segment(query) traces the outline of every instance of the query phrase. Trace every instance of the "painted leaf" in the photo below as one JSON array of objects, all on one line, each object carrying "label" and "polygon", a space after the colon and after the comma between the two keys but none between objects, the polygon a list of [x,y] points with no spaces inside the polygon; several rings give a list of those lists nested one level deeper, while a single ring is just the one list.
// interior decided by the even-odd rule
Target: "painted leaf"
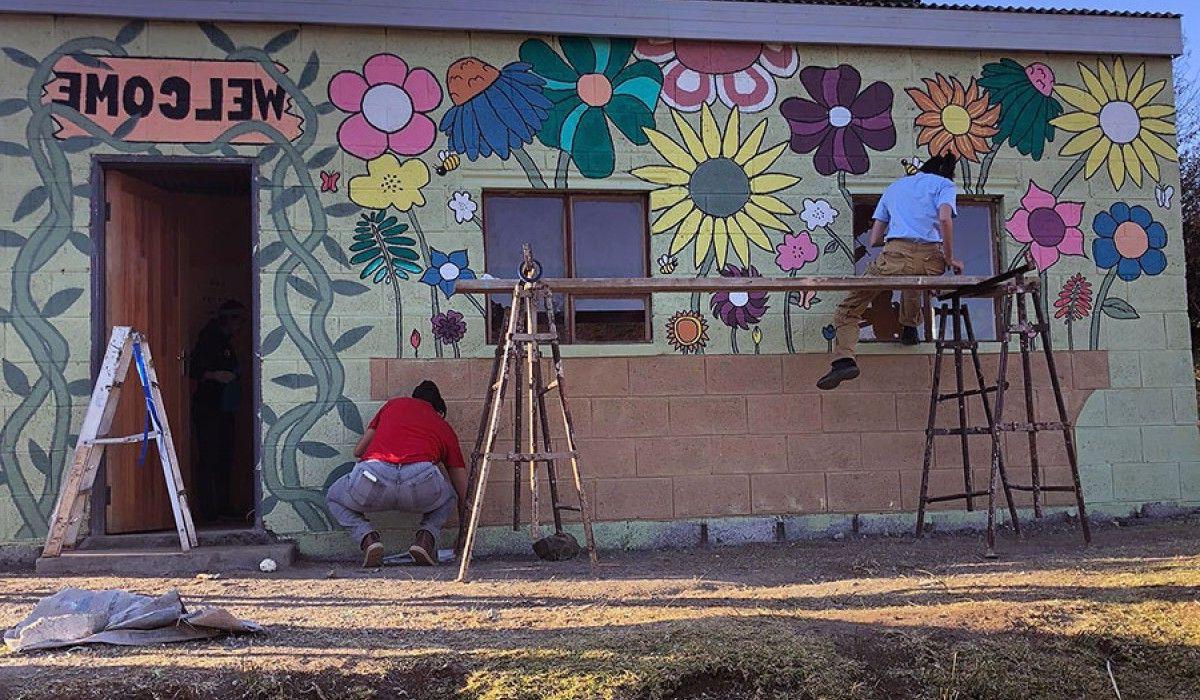
[{"label": "painted leaf", "polygon": [[1115,319],[1135,319],[1140,317],[1137,311],[1126,301],[1122,299],[1114,297],[1106,298],[1102,305],[1103,312],[1108,316]]},{"label": "painted leaf", "polygon": [[317,52],[313,50],[297,82],[297,86],[302,90],[313,84],[318,76],[320,67],[320,62]]},{"label": "painted leaf", "polygon": [[128,23],[119,30],[115,38],[115,42],[123,46],[131,42],[141,34],[145,26],[145,22],[141,20],[136,20]]},{"label": "painted leaf", "polygon": [[333,346],[335,350],[340,352],[348,349],[356,344],[372,330],[373,326],[361,326],[350,329],[343,333],[334,341]]},{"label": "painted leaf", "polygon": [[0,307],[0,323],[9,323],[11,320],[11,316],[10,312],[2,307]]},{"label": "painted leaf", "polygon": [[18,98],[12,98],[10,99],[0,100],[0,117],[9,116],[25,109],[27,105],[26,101]]},{"label": "painted leaf", "polygon": [[325,211],[327,215],[340,218],[354,215],[360,211],[360,208],[352,202],[341,202],[325,207]]},{"label": "painted leaf", "polygon": [[4,229],[0,229],[0,247],[21,247],[27,240],[25,237],[11,230]]},{"label": "painted leaf", "polygon": [[33,439],[29,439],[28,444],[28,449],[33,466],[44,475],[49,475],[51,468],[51,461],[49,456],[41,446]]},{"label": "painted leaf", "polygon": [[80,397],[86,397],[91,395],[93,388],[91,381],[87,379],[79,379],[68,383],[67,387],[69,395]]},{"label": "painted leaf", "polygon": [[92,242],[89,236],[78,231],[72,231],[68,236],[69,241],[79,252],[89,256],[92,254]]},{"label": "painted leaf", "polygon": [[232,146],[228,144],[224,144],[219,148],[220,153],[228,157],[237,157],[239,154],[237,150]]},{"label": "painted leaf", "polygon": [[264,496],[259,505],[258,509],[260,518],[266,518],[275,508],[279,502],[277,498],[273,496]]},{"label": "painted leaf", "polygon": [[287,208],[299,201],[304,195],[304,188],[299,186],[291,186],[275,193],[272,198],[272,202],[269,211],[271,214]]},{"label": "painted leaf", "polygon": [[299,33],[299,29],[290,29],[275,36],[264,45],[264,51],[268,53],[273,53],[282,50],[294,42]]},{"label": "painted leaf", "polygon": [[107,70],[112,71],[111,66],[98,58],[85,53],[77,53],[70,54],[71,57],[82,65],[92,68]]},{"label": "painted leaf", "polygon": [[288,284],[300,294],[314,301],[319,300],[319,295],[317,290],[313,285],[302,278],[293,276],[288,278]]},{"label": "painted leaf", "polygon": [[355,462],[351,461],[342,463],[333,469],[327,477],[324,483],[324,490],[327,492],[332,485],[339,479],[349,473],[355,465]]},{"label": "painted leaf", "polygon": [[273,425],[278,419],[278,417],[272,409],[267,404],[261,404],[260,409],[260,415],[263,424],[267,426]]},{"label": "painted leaf", "polygon": [[260,267],[266,267],[277,260],[286,251],[286,246],[280,241],[275,241],[259,249],[257,256],[257,262]]},{"label": "painted leaf", "polygon": [[305,455],[318,458],[329,458],[337,456],[338,453],[336,449],[324,443],[312,441],[300,441],[297,446],[298,450]]},{"label": "painted leaf", "polygon": [[31,386],[28,378],[25,372],[20,368],[6,359],[0,358],[0,370],[6,383],[13,392],[22,397],[28,396],[31,391]]},{"label": "painted leaf", "polygon": [[81,288],[69,288],[54,293],[46,302],[42,309],[42,315],[47,318],[57,317],[69,309],[80,297],[84,290]]},{"label": "painted leaf", "polygon": [[87,184],[81,184],[73,187],[72,190],[74,196],[89,200],[91,196],[91,187]]},{"label": "painted leaf", "polygon": [[130,134],[136,126],[139,118],[135,116],[126,120],[112,132],[113,137],[119,140],[122,139]]},{"label": "painted leaf", "polygon": [[271,331],[264,336],[260,344],[260,355],[266,356],[279,348],[285,335],[285,329],[281,326]]},{"label": "painted leaf", "polygon": [[336,280],[331,283],[333,291],[340,295],[349,296],[356,296],[369,291],[368,287],[349,280]]},{"label": "painted leaf", "polygon": [[331,102],[328,101],[317,104],[315,108],[318,114],[325,115],[332,113],[336,110],[336,106]]},{"label": "painted leaf", "polygon": [[348,258],[332,237],[326,236],[321,239],[322,246],[328,255],[336,262],[345,268],[350,266]]},{"label": "painted leaf", "polygon": [[305,374],[285,374],[270,380],[275,384],[293,389],[308,388],[316,385],[316,381],[313,376]]},{"label": "painted leaf", "polygon": [[99,144],[99,140],[93,137],[81,136],[66,138],[59,144],[64,152],[73,154],[87,150]]},{"label": "painted leaf", "polygon": [[340,147],[336,143],[318,151],[315,155],[306,162],[309,169],[317,169],[322,168],[330,163]]},{"label": "painted leaf", "polygon": [[26,157],[30,155],[28,148],[20,144],[9,141],[0,141],[0,155],[4,156],[19,157]]},{"label": "painted leaf", "polygon": [[47,193],[44,186],[38,185],[24,195],[19,202],[13,215],[13,221],[16,222],[24,218],[35,211],[45,203],[47,199]]},{"label": "painted leaf", "polygon": [[834,252],[838,246],[837,242],[833,240],[828,241],[824,247],[824,251],[826,254]]},{"label": "painted leaf", "polygon": [[200,22],[199,27],[213,45],[229,53],[235,51],[236,47],[231,38],[222,30],[214,24],[209,22]]},{"label": "painted leaf", "polygon": [[337,408],[341,421],[346,428],[360,435],[364,432],[364,427],[361,415],[356,405],[349,398],[342,396],[337,403]]},{"label": "painted leaf", "polygon": [[39,65],[38,61],[28,54],[18,49],[10,47],[4,47],[3,52],[8,58],[18,64],[28,68],[37,68]]}]

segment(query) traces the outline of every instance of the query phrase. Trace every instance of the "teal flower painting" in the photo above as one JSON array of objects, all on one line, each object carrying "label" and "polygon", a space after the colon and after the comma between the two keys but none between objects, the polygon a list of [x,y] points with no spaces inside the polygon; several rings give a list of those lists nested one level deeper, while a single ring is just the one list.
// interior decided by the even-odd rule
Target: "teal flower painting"
[{"label": "teal flower painting", "polygon": [[663,82],[662,70],[653,62],[645,60],[630,61],[634,46],[633,40],[571,37],[558,39],[562,52],[562,57],[546,42],[536,39],[527,40],[520,47],[520,60],[532,65],[532,71],[545,80],[544,95],[554,105],[538,133],[538,139],[545,145],[569,155],[582,175],[588,178],[606,178],[614,172],[615,154],[610,123],[634,145],[645,145],[649,141],[642,128],[655,127],[654,112]]}]

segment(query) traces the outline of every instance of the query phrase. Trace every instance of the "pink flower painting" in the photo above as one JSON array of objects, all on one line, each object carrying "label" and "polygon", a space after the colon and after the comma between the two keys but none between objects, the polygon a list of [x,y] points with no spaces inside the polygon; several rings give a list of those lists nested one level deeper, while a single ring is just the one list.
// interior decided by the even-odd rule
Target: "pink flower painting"
[{"label": "pink flower painting", "polygon": [[328,86],[329,99],[339,110],[350,114],[338,128],[338,142],[345,151],[363,160],[371,160],[389,151],[402,155],[413,156],[423,153],[431,147],[436,136],[435,124],[427,113],[439,107],[443,96],[441,87],[432,73],[424,68],[410,69],[402,58],[384,53],[374,55],[365,62],[362,72],[342,71],[333,76]]},{"label": "pink flower painting", "polygon": [[1006,221],[1006,230],[1017,242],[1029,244],[1029,254],[1040,272],[1048,269],[1058,261],[1061,255],[1084,256],[1083,235],[1079,227],[1082,219],[1083,204],[1078,202],[1059,202],[1054,194],[1044,190],[1031,180],[1027,192],[1021,200],[1021,207]]},{"label": "pink flower painting", "polygon": [[636,44],[635,53],[638,57],[656,62],[662,67],[664,82],[661,97],[669,106],[684,112],[697,112],[703,104],[712,104],[718,99],[731,109],[737,107],[743,114],[763,111],[774,103],[777,93],[776,78],[792,76],[800,63],[794,47],[767,44],[680,40],[661,40],[643,39]]},{"label": "pink flower painting", "polygon": [[818,258],[819,250],[808,231],[802,231],[795,234],[785,234],[782,243],[776,246],[777,255],[775,260],[780,269],[785,272],[794,272],[799,270],[809,263],[813,262]]}]

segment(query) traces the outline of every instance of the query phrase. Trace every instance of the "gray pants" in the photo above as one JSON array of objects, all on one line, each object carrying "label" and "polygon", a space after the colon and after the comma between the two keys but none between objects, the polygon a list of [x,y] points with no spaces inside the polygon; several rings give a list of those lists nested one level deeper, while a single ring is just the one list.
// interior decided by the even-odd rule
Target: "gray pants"
[{"label": "gray pants", "polygon": [[424,514],[419,528],[429,531],[437,542],[441,529],[454,512],[457,498],[452,487],[436,465],[428,462],[415,463],[399,466],[384,462],[370,460],[357,463],[350,473],[336,480],[330,487],[326,497],[327,506],[331,514],[340,525],[351,530],[356,542],[361,543],[363,537],[375,530],[364,515],[371,512],[394,511]]}]

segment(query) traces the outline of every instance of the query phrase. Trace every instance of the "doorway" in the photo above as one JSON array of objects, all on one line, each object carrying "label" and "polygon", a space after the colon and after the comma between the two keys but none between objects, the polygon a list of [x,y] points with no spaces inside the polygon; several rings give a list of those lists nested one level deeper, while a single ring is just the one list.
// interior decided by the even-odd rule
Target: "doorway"
[{"label": "doorway", "polygon": [[[96,347],[103,348],[113,325],[129,325],[145,334],[151,349],[193,516],[197,527],[247,528],[255,524],[254,447],[257,437],[254,404],[257,374],[253,351],[257,320],[254,312],[252,164],[244,162],[204,162],[157,159],[153,161],[99,162],[97,175],[102,218],[96,266]],[[150,448],[142,461],[140,443],[106,449],[104,480],[108,488],[103,501],[93,503],[93,532],[123,534],[175,529],[158,455]],[[146,419],[141,391],[122,391],[111,435],[141,434]]]}]

